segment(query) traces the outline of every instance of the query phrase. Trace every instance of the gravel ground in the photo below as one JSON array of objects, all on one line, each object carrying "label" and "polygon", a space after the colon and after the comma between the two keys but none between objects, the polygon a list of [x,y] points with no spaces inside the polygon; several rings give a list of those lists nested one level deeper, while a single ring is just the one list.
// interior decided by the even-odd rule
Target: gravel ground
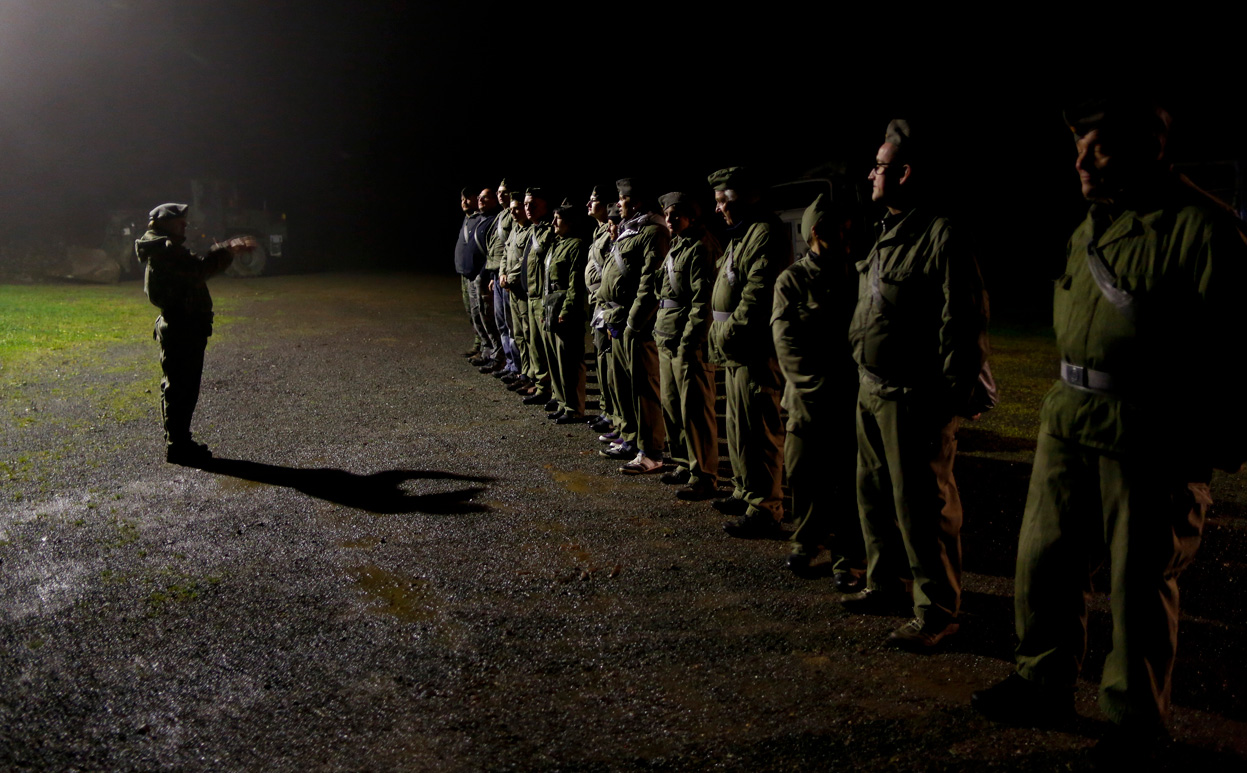
[{"label": "gravel ground", "polygon": [[[118,422],[96,413],[81,393],[134,375],[157,351],[144,329],[106,358],[130,366],[82,370],[71,363],[4,403],[0,456],[9,466],[0,502],[0,768],[7,770],[507,771],[864,770],[1085,770],[1103,725],[1094,690],[1109,633],[1104,598],[1093,599],[1091,655],[1077,697],[1081,720],[1063,732],[998,727],[975,716],[968,695],[1011,671],[1012,561],[1028,465],[975,453],[976,433],[966,431],[957,470],[966,508],[965,626],[944,652],[924,657],[888,650],[881,641],[902,619],[849,616],[837,606],[829,579],[799,581],[783,570],[784,543],[731,540],[708,505],[678,502],[656,478],[622,479],[585,427],[556,427],[458,356],[470,340],[456,281],[445,277],[324,275],[213,282],[214,294],[238,305],[209,348],[196,430],[222,461],[209,472],[164,464],[154,400],[143,416]],[[1242,770],[1247,752],[1246,670],[1241,643],[1247,630],[1247,529],[1241,505],[1231,502],[1210,525],[1202,553],[1184,580],[1184,615],[1172,730],[1178,745],[1168,763],[1204,770]]]}]

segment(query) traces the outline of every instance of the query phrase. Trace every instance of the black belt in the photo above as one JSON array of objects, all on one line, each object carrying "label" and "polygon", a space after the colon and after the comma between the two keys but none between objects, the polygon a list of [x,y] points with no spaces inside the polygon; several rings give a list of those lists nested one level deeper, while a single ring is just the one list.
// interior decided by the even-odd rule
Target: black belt
[{"label": "black belt", "polygon": [[1061,361],[1061,380],[1073,387],[1101,393],[1114,393],[1117,389],[1117,383],[1113,376],[1109,373]]}]

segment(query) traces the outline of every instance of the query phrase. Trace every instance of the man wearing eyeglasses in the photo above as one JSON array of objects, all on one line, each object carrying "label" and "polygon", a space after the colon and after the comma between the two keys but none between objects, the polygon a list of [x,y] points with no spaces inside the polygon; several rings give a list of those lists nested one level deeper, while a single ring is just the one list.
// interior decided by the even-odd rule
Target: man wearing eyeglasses
[{"label": "man wearing eyeglasses", "polygon": [[1095,99],[1066,113],[1076,147],[1076,166],[1090,211],[1067,245],[1066,272],[1056,281],[1053,318],[1062,376],[1044,398],[1039,435],[1019,542],[1015,583],[1016,672],[992,688],[974,694],[972,703],[981,713],[1003,722],[1054,725],[1073,718],[1073,689],[1086,652],[1089,577],[1107,557],[1113,642],[1101,675],[1099,703],[1115,728],[1096,749],[1119,764],[1123,755],[1150,755],[1166,737],[1179,616],[1178,575],[1191,561],[1202,537],[1213,467],[1236,472],[1247,456],[1247,411],[1236,393],[1238,358],[1220,346],[1224,334],[1247,327],[1241,295],[1247,283],[1247,253],[1242,222],[1226,207],[1172,172],[1166,156],[1170,115],[1142,99]]},{"label": "man wearing eyeglasses", "polygon": [[974,405],[986,354],[987,306],[977,263],[955,226],[938,212],[936,192],[928,189],[929,151],[907,121],[891,121],[869,177],[873,185],[872,199],[886,208],[872,252],[858,264],[860,292],[848,334],[860,379],[857,416],[858,448],[858,503],[867,556],[867,589],[843,597],[845,608],[866,613],[902,614],[912,610],[913,619],[890,634],[888,643],[907,649],[928,652],[959,629],[962,512],[953,472],[959,416],[974,416],[983,409]]}]

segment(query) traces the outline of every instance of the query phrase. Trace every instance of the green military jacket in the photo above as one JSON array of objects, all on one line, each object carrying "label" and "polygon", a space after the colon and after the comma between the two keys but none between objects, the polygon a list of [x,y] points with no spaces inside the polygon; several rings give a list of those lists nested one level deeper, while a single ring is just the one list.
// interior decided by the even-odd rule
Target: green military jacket
[{"label": "green military jacket", "polygon": [[507,281],[507,288],[515,299],[522,300],[528,298],[526,279],[522,274],[523,264],[522,258],[524,249],[527,244],[531,226],[519,224],[513,220],[513,225],[508,235],[505,254],[500,271],[500,276],[505,276]]},{"label": "green military jacket", "polygon": [[495,272],[500,271],[506,256],[506,247],[509,235],[515,223],[514,219],[509,210],[501,210],[496,217],[486,245],[487,260],[484,268]]},{"label": "green military jacket", "polygon": [[144,290],[150,302],[159,308],[164,319],[170,326],[191,335],[210,336],[212,332],[213,304],[206,283],[207,279],[225,270],[233,261],[233,255],[227,248],[214,249],[204,256],[197,255],[184,246],[185,239],[149,229],[135,244],[135,252],[140,263],[145,263]]},{"label": "green military jacket", "polygon": [[606,261],[610,259],[609,255],[611,242],[609,221],[598,224],[592,237],[585,266],[585,280],[589,307],[591,311],[596,311],[598,304],[597,293],[602,281],[602,273]]},{"label": "green military jacket", "polygon": [[[1111,377],[1109,388],[1099,390],[1058,381],[1044,399],[1041,415],[1044,432],[1109,452],[1157,453],[1179,458],[1193,469],[1236,469],[1247,456],[1247,410],[1242,405],[1237,342],[1247,327],[1243,290],[1247,285],[1247,253],[1240,221],[1188,187],[1173,180],[1131,207],[1112,212],[1097,203],[1068,242],[1066,270],[1055,285],[1054,324],[1061,360]],[[1106,295],[1093,276],[1089,246],[1094,243],[1112,275],[1110,288],[1126,293],[1119,307]]]},{"label": "green military jacket", "polygon": [[792,262],[791,242],[784,226],[773,215],[763,219],[742,223],[728,230],[729,239],[720,260],[711,300],[712,318],[709,336],[710,361],[725,366],[756,365],[770,361],[774,356],[774,347],[770,326],[775,281],[779,273]]},{"label": "green military jacket", "polygon": [[540,298],[544,295],[545,261],[546,255],[556,237],[551,221],[546,220],[529,225],[528,240],[521,253],[521,270],[525,278],[527,294],[529,298]]},{"label": "green military jacket", "polygon": [[580,325],[582,329],[586,318],[587,301],[584,274],[589,245],[586,240],[576,237],[556,237],[546,254],[544,272],[543,310],[546,316],[546,328],[553,330],[559,317],[564,317],[564,326]]},{"label": "green military jacket", "polygon": [[864,388],[888,400],[909,394],[935,413],[953,415],[964,414],[973,401],[987,354],[987,305],[977,261],[960,237],[956,237],[948,219],[921,209],[884,217],[877,240],[869,256],[856,264],[859,275],[858,301],[849,327],[849,338]]},{"label": "green military jacket", "polygon": [[665,223],[657,214],[647,213],[644,217],[638,216],[621,223],[617,237],[605,262],[597,297],[601,306],[604,325],[621,328],[626,326],[643,335],[650,335],[658,302],[654,288],[643,289],[642,284],[655,273],[667,249],[668,238]]},{"label": "green military jacket", "polygon": [[718,242],[709,232],[698,225],[671,239],[670,247],[655,279],[659,304],[654,329],[654,336],[659,346],[680,357],[691,356],[699,353],[705,358],[709,331],[711,293],[713,288],[715,267],[721,252]]},{"label": "green military jacket", "polygon": [[852,264],[844,257],[810,253],[782,272],[775,283],[771,328],[779,365],[786,382],[782,405],[788,412],[790,425],[795,428],[807,427],[823,415],[824,405],[843,406],[845,412],[851,409],[857,390],[857,368],[845,337],[856,304],[857,276]]}]

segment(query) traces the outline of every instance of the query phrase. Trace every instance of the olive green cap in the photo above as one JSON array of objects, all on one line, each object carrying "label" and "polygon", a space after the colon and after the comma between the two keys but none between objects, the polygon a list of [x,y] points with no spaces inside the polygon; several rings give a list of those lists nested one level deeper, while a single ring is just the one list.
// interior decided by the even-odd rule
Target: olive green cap
[{"label": "olive green cap", "polygon": [[694,199],[690,196],[682,192],[670,192],[659,197],[658,201],[660,210],[664,212],[668,208],[674,208],[675,213],[691,218],[697,217],[697,207]]},{"label": "olive green cap", "polygon": [[911,127],[910,122],[904,119],[893,119],[888,125],[885,134],[885,142],[892,144],[900,148],[912,142],[911,137]]},{"label": "olive green cap", "polygon": [[530,187],[525,190],[525,195],[535,198],[539,198],[548,202],[550,198],[543,188],[539,187]]},{"label": "olive green cap", "polygon": [[617,203],[612,203],[608,205],[608,220],[618,223],[621,221],[622,217],[619,207]]},{"label": "olive green cap", "polygon": [[149,220],[154,221],[170,218],[186,217],[186,214],[189,209],[189,205],[180,203],[167,203],[154,208],[149,214]]},{"label": "olive green cap", "polygon": [[709,175],[707,179],[713,190],[718,191],[728,190],[745,191],[758,191],[759,187],[755,176],[749,168],[737,166],[721,169]]},{"label": "olive green cap", "polygon": [[595,185],[592,190],[590,197],[590,201],[595,199],[599,201],[606,202],[615,200],[618,194],[617,189],[609,185]]},{"label": "olive green cap", "polygon": [[820,193],[813,202],[804,211],[800,225],[799,234],[808,244],[813,229],[827,214],[831,209],[825,195]]},{"label": "olive green cap", "polygon": [[567,219],[574,215],[583,213],[583,208],[572,204],[566,197],[556,209],[555,212],[560,218]]}]

